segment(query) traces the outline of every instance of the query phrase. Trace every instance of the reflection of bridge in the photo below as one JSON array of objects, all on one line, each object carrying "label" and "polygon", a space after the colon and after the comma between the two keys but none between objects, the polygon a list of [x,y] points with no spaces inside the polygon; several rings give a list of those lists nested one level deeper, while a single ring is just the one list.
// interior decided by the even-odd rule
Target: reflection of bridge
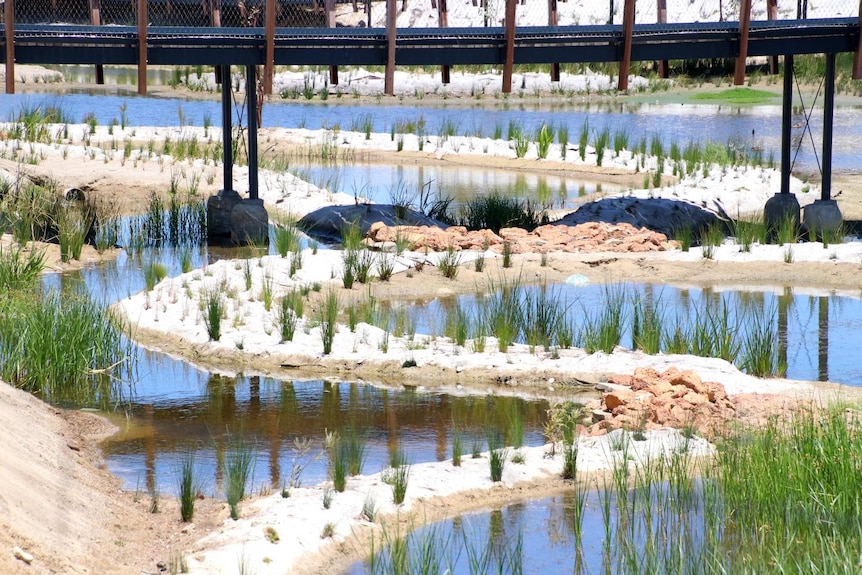
[{"label": "reflection of bridge", "polygon": [[[515,27],[518,0],[505,0],[505,27],[446,28],[446,0],[430,0],[438,12],[440,28],[396,28],[397,0],[386,0],[386,28],[336,28],[332,15],[336,0],[320,0],[326,15],[322,28],[288,28],[276,26],[285,4],[282,0],[253,0],[241,5],[232,0],[195,0],[195,10],[212,18],[209,27],[151,26],[150,9],[160,14],[158,21],[179,13],[188,0],[94,0],[19,2],[31,11],[37,6],[76,6],[89,10],[91,25],[18,23],[14,0],[6,0],[3,10],[7,93],[14,90],[14,63],[55,64],[138,65],[139,91],[146,93],[146,65],[215,65],[228,74],[230,65],[264,66],[264,88],[269,93],[274,65],[329,65],[333,84],[337,84],[337,65],[385,65],[385,93],[394,94],[394,67],[398,65],[441,65],[445,84],[449,65],[494,64],[503,66],[503,91],[511,91],[513,64],[553,63],[550,74],[559,75],[558,63],[620,62],[619,87],[626,89],[631,61],[664,61],[672,59],[736,58],[735,84],[743,84],[747,56],[784,56],[784,67],[791,72],[794,54],[825,54],[826,62],[822,202],[831,202],[831,143],[836,53],[855,52],[853,78],[862,79],[862,59],[859,17],[810,20],[777,20],[778,0],[766,0],[768,20],[751,21],[752,0],[739,0],[738,20],[701,23],[635,23],[635,0],[624,0],[621,25]],[[781,162],[782,171],[781,202],[773,206],[780,217],[788,210],[800,211],[790,192],[792,73],[784,75]],[[221,9],[241,7],[245,27],[221,27]],[[121,20],[135,25],[101,25],[103,8],[125,6]],[[256,167],[257,155],[255,114],[249,114],[249,166]],[[230,130],[225,130],[225,189],[231,188]],[[231,127],[229,83],[223,83],[223,126]],[[248,109],[256,108],[256,74],[247,73]],[[257,169],[251,169],[249,186],[252,199],[257,197]],[[659,22],[666,22],[666,0],[655,0]],[[556,24],[556,0],[548,0],[548,24]]]}]

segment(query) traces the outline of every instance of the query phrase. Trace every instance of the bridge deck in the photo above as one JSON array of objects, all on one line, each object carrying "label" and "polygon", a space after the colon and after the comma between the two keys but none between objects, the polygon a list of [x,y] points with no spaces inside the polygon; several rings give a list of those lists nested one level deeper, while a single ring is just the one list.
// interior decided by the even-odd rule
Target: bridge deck
[{"label": "bridge deck", "polygon": [[[138,64],[138,28],[130,26],[20,25],[14,27],[14,53],[16,63],[49,64]],[[261,28],[200,28],[148,27],[147,32],[147,62],[152,65],[261,65],[265,63],[265,30]],[[274,39],[274,65],[385,65],[387,60],[387,42],[385,29],[341,28],[320,29],[298,28],[277,28]],[[504,28],[461,28],[397,29],[396,59],[397,65],[432,65],[499,64],[505,61]],[[620,61],[624,38],[622,25],[561,27],[518,27],[515,39],[515,63],[586,62]],[[740,30],[737,22],[695,24],[638,24],[633,27],[631,60],[662,60],[737,57],[740,50]],[[835,18],[821,20],[759,21],[750,23],[747,56],[819,53],[855,52],[859,44],[859,22],[857,18]]]}]

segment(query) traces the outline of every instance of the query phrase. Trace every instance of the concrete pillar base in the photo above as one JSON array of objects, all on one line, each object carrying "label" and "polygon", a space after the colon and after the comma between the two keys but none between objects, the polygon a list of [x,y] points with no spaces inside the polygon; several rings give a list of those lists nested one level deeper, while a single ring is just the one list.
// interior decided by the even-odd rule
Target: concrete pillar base
[{"label": "concrete pillar base", "polygon": [[207,217],[208,237],[212,239],[225,238],[230,238],[232,229],[231,222],[231,215],[235,206],[242,201],[241,197],[235,190],[220,190],[217,194],[209,197],[207,201]]},{"label": "concrete pillar base", "polygon": [[809,238],[813,239],[824,231],[833,232],[840,229],[843,223],[843,218],[836,200],[817,200],[812,204],[806,206],[803,211],[803,227],[809,234]]},{"label": "concrete pillar base", "polygon": [[268,215],[262,199],[245,199],[236,205],[230,215],[231,227],[231,241],[237,245],[245,245],[249,244],[260,245],[267,244],[269,239],[268,228]]},{"label": "concrete pillar base", "polygon": [[778,193],[768,199],[764,207],[764,220],[768,230],[776,230],[782,222],[788,218],[792,218],[797,227],[800,221],[800,206],[797,199],[794,194],[786,193]]}]

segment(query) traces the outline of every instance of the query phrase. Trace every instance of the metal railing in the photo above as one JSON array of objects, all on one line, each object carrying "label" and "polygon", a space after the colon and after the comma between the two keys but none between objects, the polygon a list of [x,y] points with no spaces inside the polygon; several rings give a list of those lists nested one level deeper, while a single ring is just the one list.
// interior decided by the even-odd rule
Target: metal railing
[{"label": "metal railing", "polygon": [[[190,27],[222,26],[227,27],[264,26],[268,0],[146,0],[148,25]],[[386,27],[386,0],[273,0],[275,26],[279,28]],[[138,0],[15,0],[14,22],[24,24],[138,25]],[[506,0],[396,0],[396,27],[403,28],[474,27],[502,26],[505,19]],[[516,26],[580,26],[624,23],[625,0],[592,1],[583,3],[564,0],[516,0]],[[640,0],[636,5],[635,20],[639,23],[737,22],[745,2],[741,0]],[[849,17],[858,16],[860,4],[855,0],[753,0],[750,15],[752,20],[780,20]]]}]

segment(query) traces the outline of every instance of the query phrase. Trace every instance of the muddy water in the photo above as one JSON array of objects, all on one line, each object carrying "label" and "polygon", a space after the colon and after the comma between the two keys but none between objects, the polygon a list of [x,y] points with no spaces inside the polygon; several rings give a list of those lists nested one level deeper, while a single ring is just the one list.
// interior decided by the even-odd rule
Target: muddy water
[{"label": "muddy water", "polygon": [[[328,459],[323,452],[327,432],[344,435],[352,427],[366,443],[364,473],[375,473],[389,466],[390,456],[400,449],[411,463],[450,459],[453,428],[458,430],[468,453],[476,441],[484,451],[487,433],[509,429],[512,412],[523,422],[525,446],[543,444],[542,429],[547,403],[500,397],[459,397],[425,393],[411,388],[381,389],[357,383],[313,381],[285,381],[256,377],[228,378],[201,373],[186,366],[166,365],[163,357],[146,365],[153,370],[136,388],[134,400],[124,406],[126,414],[114,418],[122,430],[103,445],[108,468],[124,480],[125,488],[174,493],[179,462],[188,450],[195,449],[197,465],[206,485],[205,494],[220,493],[225,450],[231,450],[232,438],[242,437],[254,454],[254,486],[280,486],[289,482],[295,465],[304,467],[299,478],[303,485],[314,485],[328,478]],[[297,441],[309,441],[307,452],[298,447]]]}]

